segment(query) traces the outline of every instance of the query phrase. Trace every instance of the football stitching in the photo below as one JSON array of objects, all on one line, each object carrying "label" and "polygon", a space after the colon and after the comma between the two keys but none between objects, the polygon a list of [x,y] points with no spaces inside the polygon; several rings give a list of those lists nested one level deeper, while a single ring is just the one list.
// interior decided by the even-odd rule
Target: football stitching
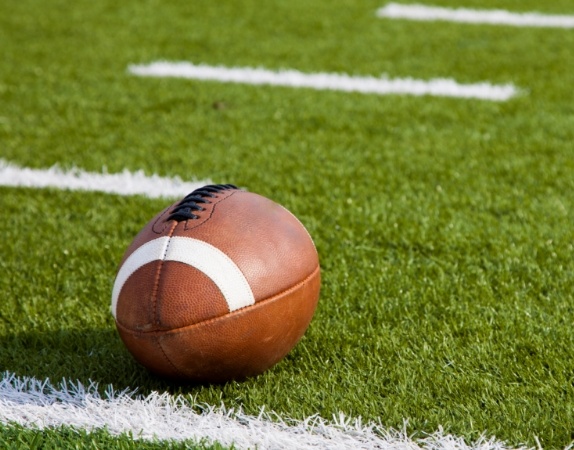
[{"label": "football stitching", "polygon": [[159,319],[157,311],[157,299],[159,288],[161,271],[162,271],[167,253],[171,242],[171,238],[174,232],[177,225],[177,222],[175,222],[169,231],[167,236],[170,238],[167,243],[164,250],[162,257],[159,261],[158,268],[156,272],[153,289],[151,294],[152,308],[152,317],[151,317],[153,325],[160,325]]},{"label": "football stitching", "polygon": [[223,198],[221,198],[214,202],[212,202],[213,206],[208,217],[204,220],[199,223],[197,223],[192,226],[188,226],[190,220],[186,220],[185,223],[184,227],[184,231],[192,230],[193,229],[201,226],[208,222],[212,217],[218,204],[226,200],[236,193],[242,191],[236,190],[230,190],[228,195]]},{"label": "football stitching", "polygon": [[194,220],[199,220],[202,216],[202,212],[208,209],[204,206],[199,205],[208,205],[217,200],[218,196],[226,191],[238,189],[237,187],[231,184],[220,184],[218,185],[208,185],[197,189],[187,195],[178,203],[173,208],[167,220],[175,220],[179,222],[183,221]]},{"label": "football stitching", "polygon": [[158,336],[152,336],[152,337],[160,350],[165,359],[174,370],[174,371],[182,377],[186,377],[186,374],[179,369],[171,360],[166,353],[161,343],[161,335],[156,335]]}]

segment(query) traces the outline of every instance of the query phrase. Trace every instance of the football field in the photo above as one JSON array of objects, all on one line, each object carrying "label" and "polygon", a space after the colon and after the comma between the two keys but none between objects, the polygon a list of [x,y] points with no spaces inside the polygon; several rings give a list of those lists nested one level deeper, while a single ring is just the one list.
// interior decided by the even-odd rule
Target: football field
[{"label": "football field", "polygon": [[[567,448],[574,442],[574,3],[570,0],[429,0],[427,4],[368,0],[172,1],[3,0],[0,9],[0,448],[482,448]],[[231,183],[279,202],[296,215],[312,236],[320,257],[322,285],[318,308],[305,336],[285,359],[257,378],[217,385],[176,383],[153,376],[134,360],[119,338],[110,309],[112,286],[124,251],[141,228],[160,211],[195,188],[210,183]]]}]

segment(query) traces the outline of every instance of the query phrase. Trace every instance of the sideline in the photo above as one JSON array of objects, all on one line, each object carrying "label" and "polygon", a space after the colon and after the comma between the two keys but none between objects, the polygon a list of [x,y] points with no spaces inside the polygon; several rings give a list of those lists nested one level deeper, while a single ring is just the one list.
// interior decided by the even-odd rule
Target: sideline
[{"label": "sideline", "polygon": [[328,421],[314,415],[302,421],[290,420],[262,410],[258,416],[249,415],[239,410],[193,404],[181,396],[173,397],[166,393],[153,393],[146,397],[136,396],[134,391],[127,389],[119,391],[108,385],[104,395],[100,395],[96,383],[90,383],[87,387],[78,381],[63,381],[55,386],[48,380],[40,380],[29,377],[20,377],[6,371],[0,377],[0,422],[5,424],[16,423],[25,427],[39,429],[62,426],[79,428],[91,431],[105,428],[112,436],[130,433],[135,440],[185,441],[189,440],[198,441],[202,439],[241,449],[253,448],[264,449],[298,449],[302,450],[335,449],[346,450],[367,449],[416,450],[420,449],[439,450],[503,450],[508,448],[505,444],[492,438],[481,438],[469,445],[461,438],[446,434],[441,430],[423,439],[413,439],[403,431],[385,429],[380,424],[364,423],[359,419],[348,418],[341,414]]}]

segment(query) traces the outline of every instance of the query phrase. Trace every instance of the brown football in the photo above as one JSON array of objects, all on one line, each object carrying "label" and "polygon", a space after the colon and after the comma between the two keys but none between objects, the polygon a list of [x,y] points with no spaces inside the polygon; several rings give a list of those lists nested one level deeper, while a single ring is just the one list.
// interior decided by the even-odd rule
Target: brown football
[{"label": "brown football", "polygon": [[153,218],[134,239],[122,259],[113,288],[112,311],[121,338],[136,360],[153,372],[162,376],[201,382],[221,382],[257,375],[281,360],[298,342],[308,327],[317,305],[320,287],[320,270],[317,252],[310,236],[298,219],[285,208],[262,196],[241,190],[232,185],[208,185],[194,191]]}]

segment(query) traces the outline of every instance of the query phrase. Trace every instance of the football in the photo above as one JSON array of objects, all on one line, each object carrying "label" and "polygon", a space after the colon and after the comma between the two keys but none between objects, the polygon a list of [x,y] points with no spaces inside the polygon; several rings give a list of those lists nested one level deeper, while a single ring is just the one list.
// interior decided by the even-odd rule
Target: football
[{"label": "football", "polygon": [[262,373],[282,359],[298,342],[308,327],[317,305],[320,288],[320,271],[318,254],[309,233],[297,218],[282,206],[265,197],[239,189],[233,185],[207,185],[194,191],[158,214],[140,231],[126,251],[120,264],[113,287],[111,308],[120,337],[135,359],[150,371],[160,376],[189,381],[215,383],[242,379]]}]

